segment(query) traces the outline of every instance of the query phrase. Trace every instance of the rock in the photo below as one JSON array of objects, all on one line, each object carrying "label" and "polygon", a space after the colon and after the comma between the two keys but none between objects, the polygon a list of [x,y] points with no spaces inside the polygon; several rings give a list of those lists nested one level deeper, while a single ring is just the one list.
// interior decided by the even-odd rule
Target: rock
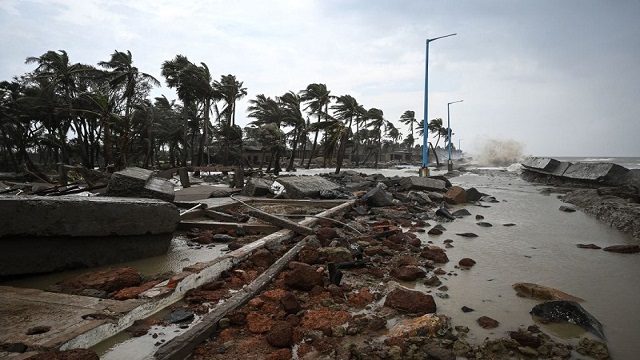
[{"label": "rock", "polygon": [[402,281],[414,281],[418,279],[418,278],[422,278],[426,276],[426,272],[417,266],[412,265],[404,266],[397,268],[391,268],[390,275],[395,278]]},{"label": "rock", "polygon": [[106,196],[123,197],[133,197],[154,198],[169,202],[173,202],[175,198],[175,194],[173,184],[167,180],[157,177],[153,177],[153,171],[136,167],[129,167],[121,171],[116,172],[112,175],[105,193]]},{"label": "rock", "polygon": [[318,239],[326,241],[331,240],[337,237],[338,237],[337,230],[336,232],[335,228],[329,227],[321,227],[316,230],[316,235]]},{"label": "rock", "polygon": [[464,237],[471,238],[478,237],[478,235],[474,233],[466,232],[464,233],[456,233],[456,235]]},{"label": "rock", "polygon": [[236,237],[231,236],[226,234],[218,233],[219,234],[215,234],[211,237],[212,241],[221,242],[230,242],[236,240]]},{"label": "rock", "polygon": [[478,200],[484,202],[497,203],[499,202],[495,197],[488,195],[484,195]]},{"label": "rock", "polygon": [[390,307],[397,310],[406,312],[419,314],[422,313],[436,313],[436,305],[432,296],[418,291],[414,291],[398,285],[396,288],[389,292],[385,301],[384,306]]},{"label": "rock", "polygon": [[441,235],[443,232],[440,228],[434,227],[427,232],[430,235]]},{"label": "rock", "polygon": [[624,244],[622,245],[615,245],[607,247],[606,246],[603,250],[605,251],[619,253],[636,253],[640,252],[640,245],[634,245]]},{"label": "rock", "polygon": [[462,204],[467,202],[467,197],[465,189],[459,186],[452,186],[452,187],[448,189],[444,196],[444,200],[448,203],[453,204]]},{"label": "rock", "polygon": [[288,198],[294,199],[315,198],[319,198],[321,190],[338,190],[340,186],[322,177],[314,176],[291,176],[287,177],[280,177],[277,181],[282,184],[286,192]]},{"label": "rock", "polygon": [[249,260],[257,267],[266,269],[274,263],[276,259],[272,253],[266,249],[260,249],[250,256]]},{"label": "rock", "polygon": [[309,265],[302,263],[298,263],[294,268],[286,273],[284,277],[285,285],[293,289],[306,291],[310,291],[314,286],[318,285],[322,286],[324,282],[324,278],[323,273],[317,272],[315,268]]},{"label": "rock", "polygon": [[405,177],[400,181],[400,185],[406,190],[415,190],[438,191],[442,192],[446,191],[446,182],[442,180],[429,177],[423,177],[413,176],[411,177]]},{"label": "rock", "polygon": [[323,307],[316,310],[309,310],[303,317],[300,323],[300,327],[306,331],[313,330],[319,330],[325,333],[331,333],[331,329],[335,326],[343,325],[351,319],[351,315],[346,311],[333,311]]},{"label": "rock", "polygon": [[140,294],[150,289],[162,281],[160,280],[152,280],[154,281],[149,281],[139,286],[131,287],[124,288],[118,291],[113,295],[113,299],[118,300],[124,300],[137,298]]},{"label": "rock", "polygon": [[542,341],[539,337],[523,331],[508,331],[510,338],[518,342],[518,344],[535,349],[542,345]]},{"label": "rock", "polygon": [[433,275],[425,280],[424,283],[425,285],[434,287],[436,286],[440,286],[442,283],[439,278],[435,275]]},{"label": "rock", "polygon": [[457,219],[446,209],[447,208],[441,207],[440,208],[436,210],[436,216],[442,217],[447,219],[449,220],[453,220]]},{"label": "rock", "polygon": [[479,326],[480,326],[485,329],[491,329],[495,328],[499,326],[499,322],[496,320],[486,316],[482,316],[476,320]]},{"label": "rock", "polygon": [[390,337],[404,337],[425,336],[436,337],[446,332],[450,327],[450,319],[446,316],[429,313],[416,318],[404,319],[397,322],[394,326],[389,329],[387,336]]},{"label": "rock", "polygon": [[242,190],[242,195],[253,197],[256,196],[265,196],[269,194],[274,181],[266,179],[260,178],[250,177]]},{"label": "rock", "polygon": [[475,310],[466,306],[462,306],[461,310],[465,313],[471,312],[475,311]]},{"label": "rock", "polygon": [[128,267],[121,267],[119,268],[109,268],[95,271],[83,274],[76,277],[64,280],[58,283],[63,291],[78,295],[83,289],[94,289],[104,291],[108,293],[114,292],[125,288],[139,286],[142,281],[142,276],[135,269]]},{"label": "rock", "polygon": [[600,341],[589,339],[585,337],[581,338],[576,350],[579,354],[591,357],[597,359],[610,359],[610,356],[608,348],[606,344]]},{"label": "rock", "polygon": [[541,300],[562,300],[581,301],[585,301],[578,297],[574,296],[553,288],[545,286],[532,283],[516,283],[512,285],[518,296],[534,299]]},{"label": "rock", "polygon": [[460,260],[458,264],[463,267],[471,267],[477,263],[472,259],[470,258],[464,258]]},{"label": "rock", "polygon": [[268,332],[273,326],[274,322],[269,316],[255,312],[249,312],[246,317],[246,322],[248,331],[254,334],[260,334]]},{"label": "rock", "polygon": [[353,256],[351,252],[348,248],[344,247],[323,247],[318,249],[319,256],[324,259],[325,259],[327,263],[336,263],[349,262],[353,261]]},{"label": "rock", "polygon": [[194,318],[194,313],[181,308],[179,308],[174,310],[168,314],[163,318],[163,321],[167,323],[172,323],[185,322],[187,321],[191,322]]},{"label": "rock", "polygon": [[467,209],[459,209],[452,213],[453,216],[456,217],[460,217],[472,215],[471,214]]},{"label": "rock", "polygon": [[574,212],[577,210],[574,208],[569,206],[563,205],[562,204],[559,208],[560,211],[567,212]]},{"label": "rock", "polygon": [[478,226],[485,227],[492,227],[493,225],[491,223],[487,222],[478,222],[476,223]]},{"label": "rock", "polygon": [[301,309],[301,306],[298,300],[294,294],[290,292],[286,292],[284,296],[280,299],[280,303],[281,303],[285,311],[290,314],[294,314],[298,313]]},{"label": "rock", "polygon": [[389,206],[393,205],[393,200],[391,196],[380,186],[376,186],[362,197],[362,198],[369,206],[374,207],[382,207]]},{"label": "rock", "polygon": [[594,244],[578,244],[576,245],[578,248],[589,249],[601,249],[601,247]]},{"label": "rock", "polygon": [[487,195],[485,194],[480,192],[475,188],[470,188],[466,190],[467,201],[470,202],[474,202],[479,201],[482,197],[483,196]]},{"label": "rock", "polygon": [[434,261],[436,263],[447,263],[449,260],[444,249],[436,246],[429,246],[422,250],[420,254],[421,257]]},{"label": "rock", "polygon": [[292,325],[285,321],[276,321],[266,335],[266,339],[268,343],[272,346],[279,348],[283,348],[288,347],[292,344],[293,334],[293,329]]},{"label": "rock", "polygon": [[409,191],[408,196],[411,200],[415,201],[420,205],[422,206],[427,205],[433,203],[433,201],[429,196],[428,194],[421,191]]}]

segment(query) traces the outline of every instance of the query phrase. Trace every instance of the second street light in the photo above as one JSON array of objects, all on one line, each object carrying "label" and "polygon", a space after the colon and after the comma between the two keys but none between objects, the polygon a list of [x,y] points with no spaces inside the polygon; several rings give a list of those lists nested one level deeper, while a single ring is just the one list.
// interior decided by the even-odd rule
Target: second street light
[{"label": "second street light", "polygon": [[455,101],[447,103],[447,125],[448,153],[448,171],[452,171],[453,169],[452,161],[451,146],[452,140],[451,136],[450,117],[450,105],[456,103],[462,102],[464,100],[457,100],[459,101]]},{"label": "second street light", "polygon": [[425,177],[429,176],[428,163],[428,140],[427,142],[428,134],[428,72],[429,50],[429,43],[436,40],[443,38],[453,36],[458,34],[456,33],[446,35],[426,40],[426,50],[425,73],[425,85],[424,104],[423,137],[423,162],[422,167],[419,172],[420,176]]}]

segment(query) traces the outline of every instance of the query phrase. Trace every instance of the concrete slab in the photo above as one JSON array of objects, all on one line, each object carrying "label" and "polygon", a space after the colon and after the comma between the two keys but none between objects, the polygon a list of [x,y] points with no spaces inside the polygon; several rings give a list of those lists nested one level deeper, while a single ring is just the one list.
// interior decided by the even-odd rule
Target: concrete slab
[{"label": "concrete slab", "polygon": [[400,185],[404,187],[407,190],[415,190],[438,191],[442,192],[446,191],[446,182],[439,179],[435,179],[428,177],[413,176],[404,178],[400,181]]},{"label": "concrete slab", "polygon": [[551,158],[539,157],[528,157],[521,163],[525,168],[530,169],[534,169],[539,172],[551,173],[560,165],[560,161]]},{"label": "concrete slab", "polygon": [[[0,343],[21,343],[27,346],[27,351],[48,348],[57,348],[80,335],[105,324],[116,322],[126,313],[143,304],[144,300],[132,300],[120,301],[47,292],[39,290],[0,286],[0,339]],[[38,327],[45,333],[27,335]]]},{"label": "concrete slab", "polygon": [[318,176],[294,176],[290,177],[282,177],[277,179],[277,182],[284,186],[287,196],[292,199],[317,198],[319,197],[321,191],[334,191],[340,189],[340,185]]},{"label": "concrete slab", "polygon": [[563,176],[564,177],[572,179],[593,181],[615,186],[622,185],[626,174],[630,171],[626,168],[616,164],[610,163],[593,163],[581,162],[572,164],[564,171]]}]

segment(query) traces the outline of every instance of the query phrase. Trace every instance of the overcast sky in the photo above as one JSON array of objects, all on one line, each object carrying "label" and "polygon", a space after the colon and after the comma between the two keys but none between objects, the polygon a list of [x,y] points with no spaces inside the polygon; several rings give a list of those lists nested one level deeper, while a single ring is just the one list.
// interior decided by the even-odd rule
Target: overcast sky
[{"label": "overcast sky", "polygon": [[[365,107],[383,109],[386,118],[402,128],[398,120],[405,110],[415,110],[417,119],[423,119],[424,96],[425,40],[452,33],[458,35],[430,42],[429,61],[429,119],[440,117],[447,121],[447,102],[465,100],[450,106],[454,143],[466,151],[477,152],[488,139],[519,142],[528,156],[640,156],[640,0],[597,1],[585,0],[566,1],[550,0],[520,1],[480,0],[457,1],[381,0],[252,1],[123,0],[0,0],[0,81],[34,70],[35,64],[24,64],[26,57],[41,55],[50,50],[66,50],[72,63],[96,64],[108,60],[112,52],[131,50],[135,66],[165,83],[160,66],[180,53],[194,63],[205,62],[217,80],[222,74],[234,74],[248,90],[248,98],[238,105],[238,124],[247,125],[246,100],[261,94],[273,97],[304,89],[310,83],[325,83],[333,95],[352,95]],[[175,91],[164,86],[152,92],[175,100]]]}]

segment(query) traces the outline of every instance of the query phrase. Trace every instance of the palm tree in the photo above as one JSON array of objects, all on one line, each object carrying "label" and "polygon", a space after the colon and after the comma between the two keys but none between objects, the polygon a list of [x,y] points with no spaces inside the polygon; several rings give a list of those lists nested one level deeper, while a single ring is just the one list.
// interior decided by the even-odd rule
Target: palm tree
[{"label": "palm tree", "polygon": [[287,169],[287,171],[292,171],[294,167],[294,160],[298,144],[302,133],[302,129],[305,125],[305,121],[301,109],[301,97],[293,92],[289,91],[278,99],[283,110],[283,125],[291,126],[293,127],[292,134],[292,150]]},{"label": "palm tree", "polygon": [[225,100],[225,106],[220,113],[220,119],[226,119],[226,123],[221,125],[224,130],[225,147],[224,164],[228,164],[230,140],[229,132],[235,125],[236,103],[247,95],[247,89],[243,87],[243,82],[238,81],[234,75],[228,74],[230,75],[222,75],[220,81],[214,81],[213,87],[218,92],[220,99]]},{"label": "palm tree", "polygon": [[428,125],[428,132],[436,134],[434,137],[437,136],[436,147],[437,147],[441,137],[443,134],[442,130],[444,129],[446,134],[446,128],[443,127],[443,121],[441,118],[437,118],[431,120]]},{"label": "palm tree", "polygon": [[364,109],[356,100],[356,99],[349,95],[342,95],[337,98],[336,104],[331,107],[334,112],[337,119],[344,121],[346,126],[340,128],[338,134],[340,141],[337,157],[337,160],[335,173],[338,174],[343,162],[346,149],[346,145],[352,133],[351,128],[354,118],[358,119],[364,115],[362,111]]},{"label": "palm tree", "polygon": [[249,112],[248,116],[257,119],[250,124],[265,127],[265,130],[269,130],[274,135],[271,144],[272,156],[267,171],[271,169],[271,163],[275,160],[273,171],[274,175],[278,175],[280,170],[280,154],[283,146],[282,141],[283,135],[281,129],[282,123],[285,117],[283,109],[277,101],[260,93],[255,99],[249,100],[249,106],[246,110]]},{"label": "palm tree", "polygon": [[39,57],[28,57],[25,62],[26,64],[37,63],[38,65],[32,74],[33,81],[54,96],[51,99],[55,101],[55,97],[60,97],[63,101],[60,107],[66,109],[66,113],[59,117],[57,122],[54,126],[57,133],[58,140],[58,144],[63,163],[68,164],[69,160],[67,134],[70,128],[73,116],[73,109],[72,100],[75,96],[77,89],[77,83],[80,77],[86,77],[91,76],[96,71],[90,66],[78,63],[74,64],[70,63],[68,55],[64,50],[54,51],[49,51]]},{"label": "palm tree", "polygon": [[410,131],[409,136],[408,134],[407,139],[410,139],[407,144],[412,150],[414,143],[414,124],[417,125],[418,123],[417,119],[415,117],[415,112],[411,110],[406,110],[400,118],[400,121],[402,124],[409,125]]},{"label": "palm tree", "polygon": [[138,93],[141,86],[148,89],[149,85],[157,87],[161,85],[159,81],[151,75],[139,71],[137,67],[133,66],[132,54],[128,49],[126,53],[115,50],[109,61],[102,61],[97,64],[109,70],[105,75],[112,89],[120,91],[121,97],[125,102],[125,108],[122,143],[121,148],[121,162],[123,167],[127,167],[127,150],[130,139],[131,110],[134,105],[134,99],[136,96],[141,97]]},{"label": "palm tree", "polygon": [[[331,100],[331,95],[325,84],[317,83],[313,83],[308,85],[306,89],[301,91],[301,101],[309,103],[305,109],[308,110],[310,114],[315,114],[317,117],[317,123],[320,124],[324,108],[324,114],[326,114],[328,106]],[[318,136],[320,129],[318,125],[315,130],[315,134],[311,152],[306,168],[309,169],[311,161],[315,153],[317,144]]]},{"label": "palm tree", "polygon": [[[376,141],[376,154],[374,166],[376,169],[378,165],[378,161],[381,151],[382,141],[382,129],[386,128],[388,121],[384,119],[383,111],[376,108],[372,108],[367,111],[366,116],[369,121],[367,126],[373,128],[372,131]],[[370,153],[366,156],[368,157]]]}]

